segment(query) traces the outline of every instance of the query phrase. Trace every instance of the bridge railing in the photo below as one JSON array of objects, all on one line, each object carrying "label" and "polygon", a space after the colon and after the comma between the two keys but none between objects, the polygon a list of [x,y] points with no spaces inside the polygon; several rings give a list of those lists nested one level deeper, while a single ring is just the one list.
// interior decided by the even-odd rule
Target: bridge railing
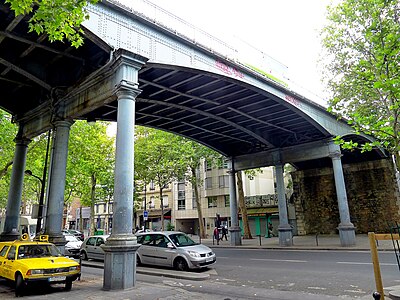
[{"label": "bridge railing", "polygon": [[286,85],[286,81],[287,67],[278,61],[269,56],[265,53],[259,50],[239,39],[232,38],[232,43],[236,43],[234,46],[214,36],[186,21],[166,10],[147,0],[129,0],[129,7],[132,12],[153,22],[158,25],[166,28],[178,35],[183,37],[199,46],[218,54],[239,64],[246,68],[258,73],[282,84]]}]

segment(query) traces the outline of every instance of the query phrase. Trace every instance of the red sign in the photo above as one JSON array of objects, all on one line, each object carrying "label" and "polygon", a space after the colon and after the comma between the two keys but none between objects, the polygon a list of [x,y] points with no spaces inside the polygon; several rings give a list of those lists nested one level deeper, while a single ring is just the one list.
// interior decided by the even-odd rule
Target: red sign
[{"label": "red sign", "polygon": [[244,78],[244,74],[240,72],[240,71],[233,67],[231,67],[224,63],[220,61],[216,60],[215,63],[217,68],[223,72],[224,73],[228,75],[240,78]]}]

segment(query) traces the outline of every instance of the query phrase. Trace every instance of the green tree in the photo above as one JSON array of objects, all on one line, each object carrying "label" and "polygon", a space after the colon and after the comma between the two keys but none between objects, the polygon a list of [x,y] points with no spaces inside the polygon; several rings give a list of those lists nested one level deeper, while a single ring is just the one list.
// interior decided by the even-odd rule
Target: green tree
[{"label": "green tree", "polygon": [[88,3],[94,4],[98,2],[98,0],[55,0],[49,1],[19,0],[5,0],[6,3],[9,3],[16,16],[33,14],[29,21],[29,32],[35,32],[38,34],[47,34],[50,42],[67,40],[75,47],[79,47],[83,42],[81,25],[83,21],[89,18],[89,17],[86,7]]},{"label": "green tree", "polygon": [[181,138],[181,149],[183,164],[188,171],[185,175],[185,179],[190,182],[194,191],[195,198],[198,216],[199,228],[199,234],[201,238],[205,238],[206,234],[203,221],[202,208],[199,188],[203,185],[203,183],[199,174],[200,170],[200,165],[203,160],[209,161],[213,161],[222,160],[222,156],[213,150],[198,143],[187,139]]},{"label": "green tree", "polygon": [[90,124],[85,121],[77,121],[71,128],[69,147],[66,184],[66,201],[69,201],[70,196],[75,196],[80,199],[81,204],[91,207],[91,216],[90,229],[93,234],[96,228],[94,217],[95,212],[94,210],[95,204],[98,200],[107,201],[112,197],[114,172],[115,157],[114,138],[108,136],[106,130],[109,123],[103,122],[98,122]]},{"label": "green tree", "polygon": [[395,0],[345,0],[334,6],[328,7],[328,22],[322,32],[323,46],[327,53],[324,63],[326,72],[325,77],[329,89],[332,93],[332,98],[329,102],[329,110],[345,120],[360,134],[368,134],[375,137],[377,141],[366,143],[361,145],[352,141],[345,142],[341,137],[337,137],[337,141],[345,148],[358,148],[362,151],[370,150],[376,147],[382,147],[395,156],[397,169],[400,170],[399,118],[400,114],[399,106],[400,86],[399,66],[400,52],[400,19],[399,2]]},{"label": "green tree", "polygon": [[[13,163],[15,148],[15,144],[14,140],[16,136],[18,128],[17,126],[11,122],[11,115],[0,109],[0,152],[2,159],[0,165],[0,208],[6,208],[9,189],[11,172]],[[32,173],[42,178],[46,141],[46,133],[33,139],[28,146],[26,168],[32,170]],[[28,203],[33,204],[38,202],[41,186],[40,181],[34,178],[26,178],[24,182],[22,201],[26,204]]]},{"label": "green tree", "polygon": [[141,180],[140,174],[146,174],[144,180],[153,180],[159,188],[159,198],[161,202],[161,229],[164,230],[164,214],[163,191],[167,185],[168,185],[174,180],[182,178],[186,170],[186,167],[182,159],[179,137],[176,135],[162,131],[138,126],[136,129],[135,154],[135,180]]}]

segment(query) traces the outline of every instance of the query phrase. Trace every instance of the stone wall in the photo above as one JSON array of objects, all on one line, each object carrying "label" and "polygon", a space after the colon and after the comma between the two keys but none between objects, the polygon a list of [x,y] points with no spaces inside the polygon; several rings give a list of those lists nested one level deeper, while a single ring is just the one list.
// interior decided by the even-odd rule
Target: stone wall
[{"label": "stone wall", "polygon": [[[389,227],[400,222],[400,203],[398,190],[395,178],[395,173],[392,160],[383,160],[366,162],[343,166],[344,175],[351,220],[356,228],[356,233],[366,233],[370,231],[379,232],[389,232]],[[333,172],[332,168],[308,170],[291,172],[293,183],[293,195],[291,199],[295,206],[298,231],[299,235],[319,233],[324,234],[337,233],[337,227],[340,222]]]}]

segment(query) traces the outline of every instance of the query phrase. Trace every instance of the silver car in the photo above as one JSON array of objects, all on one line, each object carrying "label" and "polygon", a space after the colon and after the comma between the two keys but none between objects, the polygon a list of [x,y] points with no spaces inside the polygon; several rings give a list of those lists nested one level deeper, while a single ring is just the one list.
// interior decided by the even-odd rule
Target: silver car
[{"label": "silver car", "polygon": [[178,270],[184,270],[208,267],[216,262],[216,255],[209,247],[195,242],[187,235],[181,232],[167,231],[161,232],[149,232],[136,234],[137,238],[137,242],[141,244],[137,252],[137,264],[143,264],[154,265],[172,267]]},{"label": "silver car", "polygon": [[89,236],[82,244],[80,250],[81,255],[83,260],[93,259],[104,260],[104,252],[102,248],[101,247],[105,242],[109,235],[97,235],[95,236]]}]

